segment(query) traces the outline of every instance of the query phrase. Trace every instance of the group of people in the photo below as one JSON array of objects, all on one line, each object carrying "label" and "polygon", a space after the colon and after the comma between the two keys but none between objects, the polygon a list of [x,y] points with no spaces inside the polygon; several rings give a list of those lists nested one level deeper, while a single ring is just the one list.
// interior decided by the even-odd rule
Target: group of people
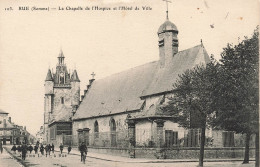
[{"label": "group of people", "polygon": [[[13,151],[16,155],[16,151],[22,155],[22,159],[25,160],[27,152],[30,152],[31,155],[32,151],[36,152],[34,153],[39,155],[38,153],[38,149],[40,154],[41,152],[41,155],[44,155],[45,152],[46,158],[52,152],[54,155],[54,148],[55,148],[54,144],[50,145],[51,144],[44,145],[37,142],[35,146],[25,144],[19,145],[18,146],[14,145],[13,146],[11,149],[11,151]],[[88,149],[85,143],[84,142],[80,144],[79,149],[79,150],[81,154],[81,162],[82,160],[84,164],[85,162],[86,157],[88,150]],[[61,144],[60,143],[59,149],[61,154],[63,153],[64,146]],[[72,149],[71,145],[69,145],[67,149],[68,149],[68,153],[69,155]]]},{"label": "group of people", "polygon": [[[28,152],[32,153],[32,151],[34,151],[36,155],[37,153],[38,155],[38,150],[40,154],[43,155],[45,154],[47,158],[48,154],[49,156],[51,152],[54,153],[55,146],[53,145],[55,144],[49,145],[51,144],[44,145],[37,142],[35,146],[25,144],[19,145],[18,146],[14,145],[13,146],[11,149],[15,154],[17,150],[18,152],[18,153],[22,154],[22,159],[25,160],[26,155]],[[62,144],[58,147],[60,148],[60,153],[62,154],[64,146]],[[70,147],[72,146],[68,146],[68,154],[69,154],[72,148]]]}]

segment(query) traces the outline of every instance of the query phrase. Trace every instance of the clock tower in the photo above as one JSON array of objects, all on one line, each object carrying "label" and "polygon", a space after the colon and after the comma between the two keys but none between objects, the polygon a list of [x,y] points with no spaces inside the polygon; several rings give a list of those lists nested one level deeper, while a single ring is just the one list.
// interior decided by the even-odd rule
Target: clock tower
[{"label": "clock tower", "polygon": [[70,119],[77,108],[79,104],[80,98],[80,81],[76,69],[73,71],[72,75],[68,72],[67,67],[64,61],[65,57],[62,50],[61,50],[58,57],[58,62],[56,66],[56,72],[54,73],[49,69],[46,77],[44,86],[45,86],[44,110],[44,125],[45,141],[50,143],[50,137],[51,133],[49,129],[49,125],[54,122],[60,121],[61,117],[63,121],[66,120],[70,120]]}]

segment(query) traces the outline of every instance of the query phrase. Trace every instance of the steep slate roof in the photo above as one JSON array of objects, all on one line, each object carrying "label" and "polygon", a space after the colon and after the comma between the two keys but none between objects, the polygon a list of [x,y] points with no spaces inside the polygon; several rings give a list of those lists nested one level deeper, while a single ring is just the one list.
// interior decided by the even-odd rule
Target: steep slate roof
[{"label": "steep slate roof", "polygon": [[169,63],[169,65],[163,68],[158,68],[151,83],[150,84],[149,88],[144,91],[142,95],[142,96],[146,96],[163,92],[170,91],[172,90],[172,84],[176,82],[176,78],[177,79],[179,74],[182,74],[185,70],[190,69],[201,63],[209,63],[210,61],[209,55],[207,53],[204,47],[200,45],[198,45],[194,47],[186,50],[181,51],[176,54],[172,60],[172,63]]},{"label": "steep slate roof", "polygon": [[10,114],[6,112],[1,109],[0,110],[0,114]]},{"label": "steep slate roof", "polygon": [[70,107],[66,107],[64,104],[60,110],[58,115],[56,115],[54,121],[53,119],[51,124],[55,122],[66,122],[71,121],[70,119],[72,116],[72,108]]},{"label": "steep slate roof", "polygon": [[146,96],[166,92],[172,90],[172,85],[176,80],[179,74],[183,73],[187,69],[191,69],[196,65],[202,63],[206,63],[210,61],[209,57],[206,51],[202,45],[199,45],[192,48],[182,51],[178,52],[174,57],[170,66],[165,66],[164,68],[160,68],[159,61],[151,62],[110,76],[93,82],[90,89],[85,96],[76,113],[73,118],[74,120],[106,115],[120,113],[128,111],[140,110],[145,101],[139,97]]},{"label": "steep slate roof", "polygon": [[52,74],[51,75],[51,70],[49,68],[47,74],[45,81],[53,81]]},{"label": "steep slate roof", "polygon": [[78,75],[76,70],[75,69],[71,77],[71,81],[78,82],[80,82]]}]

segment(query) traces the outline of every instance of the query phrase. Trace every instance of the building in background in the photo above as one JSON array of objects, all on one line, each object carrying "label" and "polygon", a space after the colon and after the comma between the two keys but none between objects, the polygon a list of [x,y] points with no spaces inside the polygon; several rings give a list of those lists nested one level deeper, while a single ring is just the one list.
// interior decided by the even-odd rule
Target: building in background
[{"label": "building in background", "polygon": [[5,112],[2,110],[0,110],[0,140],[4,145],[9,144],[15,144],[30,143],[34,143],[36,138],[27,131],[25,125],[24,127],[22,126],[17,125],[11,121],[11,117],[7,117],[9,113]]}]

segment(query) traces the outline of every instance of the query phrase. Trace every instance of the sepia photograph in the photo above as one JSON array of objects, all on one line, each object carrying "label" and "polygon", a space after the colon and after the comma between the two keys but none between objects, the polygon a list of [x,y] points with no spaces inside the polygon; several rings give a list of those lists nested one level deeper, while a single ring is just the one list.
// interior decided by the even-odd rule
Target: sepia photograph
[{"label": "sepia photograph", "polygon": [[108,167],[225,167],[259,167],[259,44],[260,0],[254,0],[85,0],[0,0],[0,167],[71,167],[75,166]]}]

